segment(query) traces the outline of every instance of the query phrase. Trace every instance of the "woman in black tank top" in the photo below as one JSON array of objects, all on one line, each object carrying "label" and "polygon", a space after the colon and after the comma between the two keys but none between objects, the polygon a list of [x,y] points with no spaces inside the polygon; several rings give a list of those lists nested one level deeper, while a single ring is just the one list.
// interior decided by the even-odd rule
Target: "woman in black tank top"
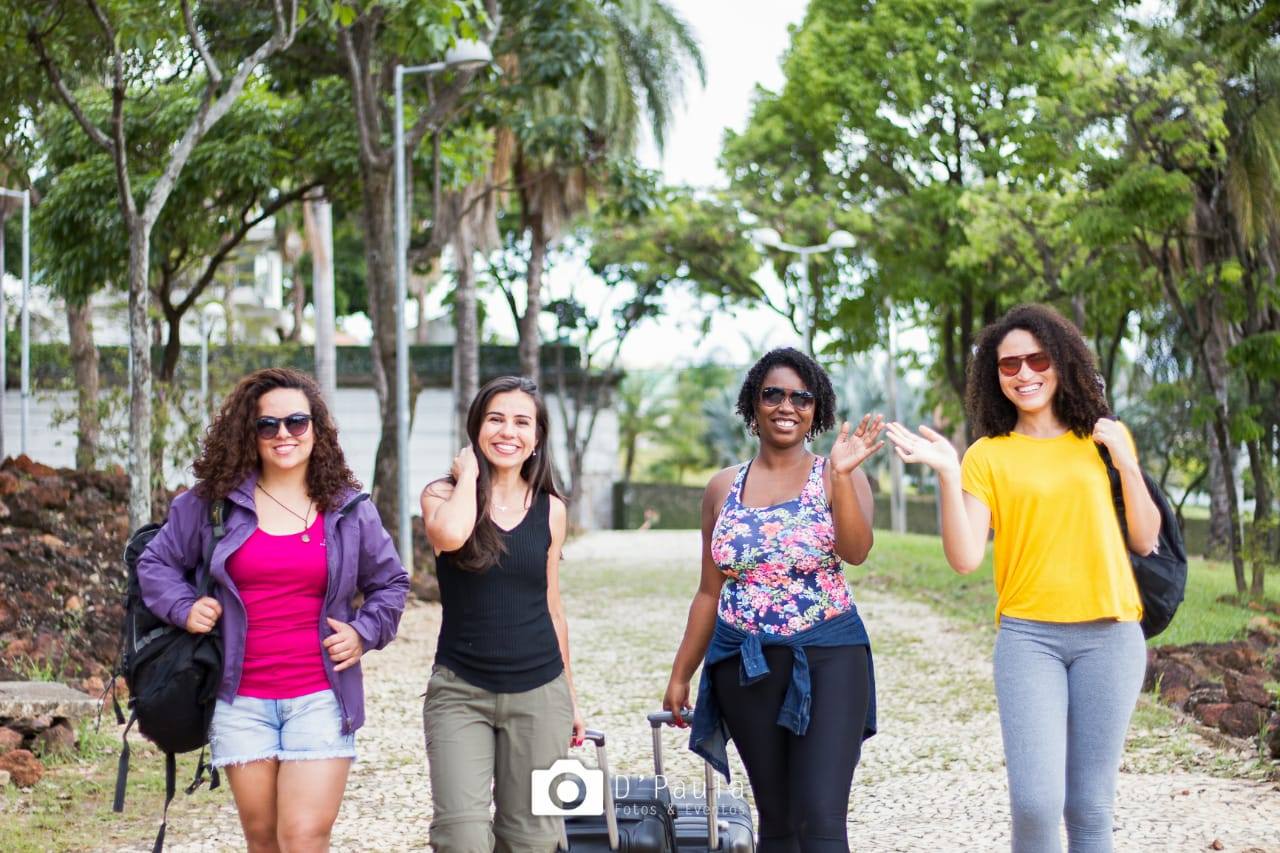
[{"label": "woman in black tank top", "polygon": [[[442,625],[423,712],[433,793],[432,847],[442,851],[480,851],[497,850],[554,850],[562,827],[555,808],[536,808],[546,797],[532,787],[532,775],[564,757],[571,742],[580,745],[585,728],[573,691],[567,627],[558,588],[558,566],[566,529],[567,509],[555,485],[548,447],[548,414],[535,384],[520,377],[499,377],[484,386],[470,406],[466,425],[470,444],[455,457],[449,476],[426,486],[421,499],[428,538],[436,554],[442,605]],[[490,826],[490,790],[497,808]]]}]

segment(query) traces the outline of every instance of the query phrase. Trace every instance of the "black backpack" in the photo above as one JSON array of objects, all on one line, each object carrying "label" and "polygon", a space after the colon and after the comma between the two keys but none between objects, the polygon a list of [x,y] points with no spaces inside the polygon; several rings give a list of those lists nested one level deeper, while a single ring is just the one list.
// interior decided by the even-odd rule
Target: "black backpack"
[{"label": "black backpack", "polygon": [[[201,749],[195,777],[185,792],[191,794],[203,781],[206,768],[210,771],[210,790],[219,787],[218,771],[206,764],[204,752],[223,670],[222,639],[217,625],[210,633],[195,634],[161,620],[146,607],[141,595],[137,575],[137,562],[163,525],[152,523],[137,529],[129,538],[124,554],[128,577],[120,658],[110,686],[117,721],[124,726],[113,809],[123,811],[130,752],[127,733],[136,721],[140,732],[166,754],[164,815],[152,850],[158,853],[163,847],[169,806],[176,792],[176,754]],[[225,500],[210,505],[211,536],[195,575],[198,599],[211,593],[210,567],[212,551],[224,534]],[[114,692],[115,676],[123,677],[128,688],[130,715],[127,722]]]},{"label": "black backpack", "polygon": [[[1129,557],[1143,606],[1142,629],[1145,638],[1154,637],[1166,629],[1183,599],[1187,580],[1188,564],[1181,529],[1173,509],[1157,483],[1150,475],[1143,471],[1142,476],[1148,490],[1159,511],[1161,522],[1156,550],[1148,555],[1139,555],[1129,551]],[[1113,500],[1122,535],[1127,543],[1127,525],[1120,474],[1114,465],[1106,448],[1098,444],[1098,451],[1107,467]]]}]

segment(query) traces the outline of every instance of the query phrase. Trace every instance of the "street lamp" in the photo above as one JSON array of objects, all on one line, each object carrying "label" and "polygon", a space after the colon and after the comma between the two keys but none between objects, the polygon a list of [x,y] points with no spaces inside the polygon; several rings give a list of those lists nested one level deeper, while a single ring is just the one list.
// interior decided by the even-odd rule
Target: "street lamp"
[{"label": "street lamp", "polygon": [[817,304],[810,304],[812,300],[808,268],[810,256],[834,249],[846,249],[855,246],[855,238],[848,231],[838,230],[832,231],[826,242],[813,246],[801,247],[784,242],[777,230],[767,227],[752,229],[749,235],[753,240],[763,245],[783,251],[799,255],[801,263],[801,288],[800,317],[803,329],[804,347],[807,354],[813,355],[813,338]]},{"label": "street lamp", "polygon": [[[29,366],[30,334],[29,306],[30,272],[30,192],[26,190],[18,191],[0,188],[0,196],[22,199],[22,287],[21,310],[21,352],[20,453],[27,453],[30,386]],[[6,390],[6,322],[2,283],[4,274],[3,234],[0,230],[0,458],[4,457],[3,440],[3,402]],[[0,216],[0,228],[2,230],[5,217]]]},{"label": "street lamp", "polygon": [[406,325],[408,228],[407,215],[403,88],[404,77],[413,74],[431,75],[446,70],[462,71],[474,69],[492,62],[492,54],[487,43],[471,40],[459,40],[446,53],[443,61],[419,66],[396,65],[394,75],[394,171],[396,260],[396,375],[397,423],[396,441],[398,461],[399,554],[402,564],[410,574],[413,570],[412,534],[410,516],[409,470],[409,370],[408,339]]},{"label": "street lamp", "polygon": [[225,312],[221,304],[216,302],[208,302],[198,312],[200,344],[200,413],[202,428],[207,429],[209,425],[209,378],[208,363],[209,340],[212,329],[212,324],[215,319],[221,318],[225,325],[226,317]]}]

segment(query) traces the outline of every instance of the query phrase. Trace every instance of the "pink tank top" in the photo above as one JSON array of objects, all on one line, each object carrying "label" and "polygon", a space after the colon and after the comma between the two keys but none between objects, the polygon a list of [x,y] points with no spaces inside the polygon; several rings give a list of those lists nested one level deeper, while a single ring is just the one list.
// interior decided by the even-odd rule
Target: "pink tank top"
[{"label": "pink tank top", "polygon": [[323,662],[320,635],[320,620],[328,582],[323,516],[321,512],[306,532],[311,541],[303,543],[301,534],[271,535],[258,528],[227,561],[227,568],[248,613],[242,678],[237,694],[259,699],[289,699],[330,688]]}]

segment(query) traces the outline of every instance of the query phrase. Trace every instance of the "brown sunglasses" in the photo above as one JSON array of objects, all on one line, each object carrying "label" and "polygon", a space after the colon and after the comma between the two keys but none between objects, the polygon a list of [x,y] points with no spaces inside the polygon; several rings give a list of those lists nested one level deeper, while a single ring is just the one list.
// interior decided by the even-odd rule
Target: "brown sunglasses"
[{"label": "brown sunglasses", "polygon": [[1012,356],[1001,358],[996,362],[999,370],[1004,376],[1014,376],[1019,373],[1024,362],[1034,371],[1041,372],[1048,370],[1052,363],[1050,356],[1044,352],[1036,352],[1022,356]]}]

